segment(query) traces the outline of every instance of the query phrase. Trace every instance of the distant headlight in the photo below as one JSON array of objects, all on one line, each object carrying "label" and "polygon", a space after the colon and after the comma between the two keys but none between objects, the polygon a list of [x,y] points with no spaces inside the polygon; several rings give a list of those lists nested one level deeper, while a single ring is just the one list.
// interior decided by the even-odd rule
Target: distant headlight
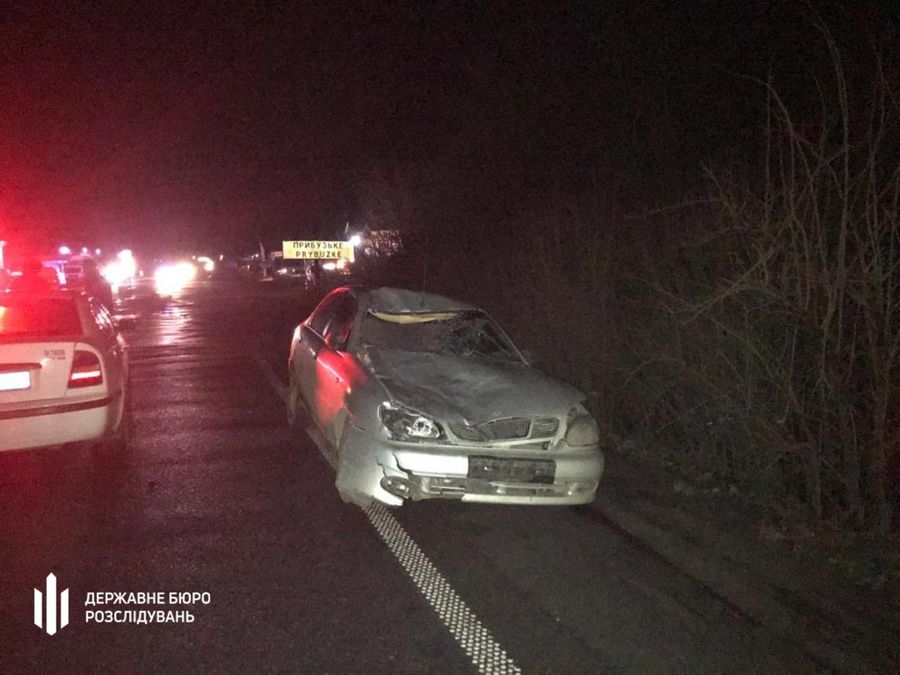
[{"label": "distant headlight", "polygon": [[596,421],[590,414],[574,414],[570,413],[565,439],[568,445],[574,447],[581,447],[594,446],[599,443],[599,429]]},{"label": "distant headlight", "polygon": [[404,441],[416,441],[439,440],[444,438],[443,430],[437,422],[415,411],[385,403],[380,406],[379,415],[383,425],[392,439]]},{"label": "distant headlight", "polygon": [[180,291],[194,279],[198,270],[192,263],[186,262],[181,262],[173,265],[163,265],[157,268],[154,274],[154,279],[158,295],[172,295]]}]

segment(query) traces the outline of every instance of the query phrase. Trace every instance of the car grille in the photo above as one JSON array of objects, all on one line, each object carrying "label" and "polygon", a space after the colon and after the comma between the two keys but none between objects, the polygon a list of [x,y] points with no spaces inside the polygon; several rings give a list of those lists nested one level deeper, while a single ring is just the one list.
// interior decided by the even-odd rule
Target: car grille
[{"label": "car grille", "polygon": [[522,417],[496,419],[473,426],[458,424],[451,424],[450,428],[457,437],[463,440],[480,442],[521,439],[528,438],[547,438],[553,436],[559,428],[559,421],[555,418],[540,418],[533,420]]},{"label": "car grille", "polygon": [[555,418],[541,418],[533,421],[531,428],[530,438],[545,438],[555,435],[559,427],[559,421]]},{"label": "car grille", "polygon": [[486,440],[481,432],[477,428],[466,425],[450,423],[450,428],[457,437],[463,440],[481,442]]},{"label": "car grille", "polygon": [[527,418],[506,418],[489,421],[476,426],[486,436],[488,440],[505,440],[523,438],[527,438],[529,431],[531,421]]}]

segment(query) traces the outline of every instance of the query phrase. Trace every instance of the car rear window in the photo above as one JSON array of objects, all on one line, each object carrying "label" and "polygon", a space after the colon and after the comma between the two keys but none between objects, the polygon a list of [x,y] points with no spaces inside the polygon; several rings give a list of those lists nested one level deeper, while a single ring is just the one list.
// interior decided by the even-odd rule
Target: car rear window
[{"label": "car rear window", "polygon": [[74,300],[22,298],[0,295],[0,337],[37,336],[55,336],[76,335],[82,332],[78,313]]}]

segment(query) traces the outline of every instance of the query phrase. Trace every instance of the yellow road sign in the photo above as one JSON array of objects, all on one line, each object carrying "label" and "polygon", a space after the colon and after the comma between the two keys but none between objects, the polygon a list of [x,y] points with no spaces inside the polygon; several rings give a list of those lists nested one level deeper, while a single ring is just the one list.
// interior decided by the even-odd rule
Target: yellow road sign
[{"label": "yellow road sign", "polygon": [[290,259],[322,260],[335,259],[344,259],[354,263],[354,247],[347,241],[301,240],[296,241],[283,241],[283,259]]}]

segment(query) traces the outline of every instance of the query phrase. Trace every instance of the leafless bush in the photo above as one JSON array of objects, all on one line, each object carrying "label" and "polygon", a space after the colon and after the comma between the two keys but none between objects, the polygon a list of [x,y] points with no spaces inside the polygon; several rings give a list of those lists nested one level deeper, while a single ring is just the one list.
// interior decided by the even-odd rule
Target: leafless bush
[{"label": "leafless bush", "polygon": [[891,528],[891,498],[884,474],[888,456],[896,457],[900,405],[895,385],[900,374],[900,112],[894,83],[877,57],[868,77],[848,80],[839,50],[826,27],[818,23],[833,69],[814,80],[820,97],[818,119],[797,118],[770,82],[756,82],[767,101],[763,157],[757,170],[708,176],[709,193],[667,208],[630,216],[624,213],[603,183],[575,195],[546,193],[500,223],[490,222],[480,237],[463,240],[444,233],[456,256],[436,255],[432,288],[471,298],[487,306],[553,369],[593,394],[610,430],[639,433],[678,458],[685,470],[711,476],[780,505],[805,505],[815,518],[885,533]]},{"label": "leafless bush", "polygon": [[701,260],[718,251],[730,273],[699,300],[659,285],[668,312],[678,325],[681,336],[698,342],[684,351],[679,381],[696,392],[690,398],[714,411],[712,430],[725,429],[729,468],[739,478],[776,477],[776,492],[803,500],[815,516],[848,519],[856,526],[868,524],[884,534],[890,527],[891,505],[883,474],[887,455],[896,450],[889,426],[895,405],[900,343],[900,169],[897,139],[900,110],[879,61],[866,107],[850,104],[860,100],[862,92],[850,92],[841,57],[828,31],[821,26],[835,68],[832,83],[816,82],[822,95],[820,123],[813,133],[800,126],[772,86],[764,82],[768,97],[767,149],[762,189],[723,180],[713,181],[724,236],[706,244]]}]

